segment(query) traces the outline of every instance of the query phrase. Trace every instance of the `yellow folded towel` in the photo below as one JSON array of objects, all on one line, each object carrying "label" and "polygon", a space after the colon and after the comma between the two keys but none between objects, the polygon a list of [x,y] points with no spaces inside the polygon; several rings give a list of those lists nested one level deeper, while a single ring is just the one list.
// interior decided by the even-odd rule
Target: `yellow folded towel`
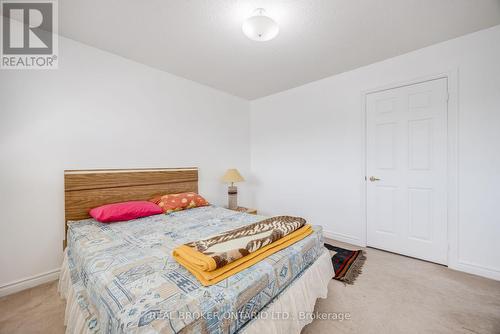
[{"label": "yellow folded towel", "polygon": [[209,286],[217,283],[251,266],[265,258],[303,239],[312,233],[312,226],[307,224],[301,224],[303,226],[277,240],[222,266],[218,266],[213,256],[206,255],[187,245],[182,245],[173,250],[173,258],[187,269],[205,286]]}]

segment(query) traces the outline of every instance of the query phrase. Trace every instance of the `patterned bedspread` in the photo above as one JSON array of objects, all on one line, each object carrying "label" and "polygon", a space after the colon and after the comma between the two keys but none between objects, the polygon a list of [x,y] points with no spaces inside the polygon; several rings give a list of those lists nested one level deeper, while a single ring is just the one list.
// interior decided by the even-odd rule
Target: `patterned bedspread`
[{"label": "patterned bedspread", "polygon": [[214,285],[205,288],[194,276],[172,258],[172,250],[179,245],[261,220],[265,217],[236,212],[215,206],[208,206],[178,212],[167,215],[159,215],[113,224],[101,224],[92,219],[83,220],[69,223],[68,238],[68,262],[71,272],[71,278],[80,306],[89,317],[87,323],[89,328],[98,333],[177,333],[234,333],[248,322],[267,304],[293,281],[300,273],[317,259],[324,249],[321,227],[314,225],[314,233],[289,247],[278,252],[258,263]]}]

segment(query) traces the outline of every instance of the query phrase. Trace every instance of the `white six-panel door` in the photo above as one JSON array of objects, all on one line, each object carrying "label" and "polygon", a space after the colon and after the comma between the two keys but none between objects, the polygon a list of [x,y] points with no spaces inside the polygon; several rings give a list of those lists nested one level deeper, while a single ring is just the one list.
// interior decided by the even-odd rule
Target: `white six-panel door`
[{"label": "white six-panel door", "polygon": [[367,132],[367,244],[370,246],[443,264],[447,263],[447,125],[447,79],[443,78],[366,95]]}]

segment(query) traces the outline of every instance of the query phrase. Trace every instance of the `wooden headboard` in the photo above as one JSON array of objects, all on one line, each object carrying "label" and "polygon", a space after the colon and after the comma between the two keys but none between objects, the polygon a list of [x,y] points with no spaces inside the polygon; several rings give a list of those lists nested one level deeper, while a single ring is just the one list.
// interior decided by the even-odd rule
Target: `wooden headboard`
[{"label": "wooden headboard", "polygon": [[[84,219],[90,217],[88,213],[91,208],[106,204],[131,200],[148,200],[156,196],[169,193],[192,192],[198,192],[198,168],[166,168],[164,169],[120,169],[98,170],[65,170],[64,174],[65,210],[65,237],[67,233],[67,221]],[[66,243],[65,239],[64,248]]]}]

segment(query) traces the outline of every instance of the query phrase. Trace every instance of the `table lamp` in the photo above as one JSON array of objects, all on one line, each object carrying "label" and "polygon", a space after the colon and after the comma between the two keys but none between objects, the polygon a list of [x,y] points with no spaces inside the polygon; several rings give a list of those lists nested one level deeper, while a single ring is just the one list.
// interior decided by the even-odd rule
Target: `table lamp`
[{"label": "table lamp", "polygon": [[236,182],[240,182],[244,181],[244,179],[238,171],[237,169],[228,169],[222,178],[222,180],[226,183],[231,183],[228,187],[228,208],[233,210],[237,208],[238,207],[237,202],[237,187],[233,184]]}]

